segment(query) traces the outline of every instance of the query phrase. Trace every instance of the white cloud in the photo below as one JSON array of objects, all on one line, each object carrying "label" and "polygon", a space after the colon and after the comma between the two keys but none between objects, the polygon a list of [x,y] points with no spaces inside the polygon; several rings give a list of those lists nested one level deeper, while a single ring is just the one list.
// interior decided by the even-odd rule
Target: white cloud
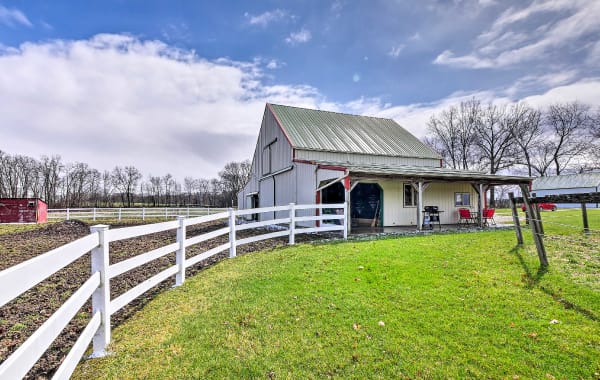
[{"label": "white cloud", "polygon": [[285,63],[276,59],[272,59],[266,64],[266,68],[271,69],[279,69],[285,66]]},{"label": "white cloud", "polygon": [[257,25],[263,27],[267,27],[270,23],[281,21],[287,18],[293,19],[295,17],[287,11],[279,9],[276,9],[271,11],[267,11],[261,14],[257,15],[252,15],[248,13],[245,13],[245,17],[247,18],[250,25]]},{"label": "white cloud", "polygon": [[312,36],[310,31],[304,28],[299,31],[294,33],[295,32],[292,33],[285,39],[286,43],[293,45],[301,43],[305,43],[311,40]]},{"label": "white cloud", "polygon": [[24,44],[19,47],[0,51],[0,91],[3,95],[0,105],[0,123],[3,127],[0,150],[33,156],[60,154],[66,162],[81,161],[101,170],[110,169],[116,165],[134,165],[147,174],[163,175],[169,172],[176,176],[213,177],[227,161],[247,159],[251,156],[266,101],[317,108],[324,98],[311,86],[265,85],[259,68],[255,62],[207,61],[188,51],[176,49],[158,41],[143,41],[131,36],[117,35],[98,35],[88,40],[68,41],[63,40]]},{"label": "white cloud", "polygon": [[29,27],[33,26],[25,14],[19,10],[14,8],[10,9],[0,5],[0,23],[11,27],[17,24],[23,25]]},{"label": "white cloud", "polygon": [[500,68],[527,62],[548,60],[550,55],[561,51],[563,56],[577,50],[580,39],[592,39],[597,42],[600,34],[600,2],[596,0],[553,0],[549,1],[534,1],[521,9],[509,8],[501,13],[489,29],[481,33],[474,42],[474,50],[462,56],[457,56],[451,51],[447,50],[440,54],[433,62],[437,64],[468,68]]},{"label": "white cloud", "polygon": [[407,45],[403,44],[398,45],[394,46],[393,46],[389,52],[388,53],[389,56],[395,58],[397,58],[405,47]]}]

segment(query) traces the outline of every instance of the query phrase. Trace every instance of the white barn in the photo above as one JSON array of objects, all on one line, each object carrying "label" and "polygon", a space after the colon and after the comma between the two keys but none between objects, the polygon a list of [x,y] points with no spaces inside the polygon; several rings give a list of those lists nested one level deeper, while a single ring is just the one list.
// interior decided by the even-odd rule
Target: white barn
[{"label": "white barn", "polygon": [[[539,177],[533,180],[532,185],[532,194],[538,197],[542,197],[548,195],[573,194],[591,193],[600,191],[600,173],[584,173],[580,174],[575,174],[555,176]],[[580,204],[556,204],[560,208],[579,208]],[[598,204],[594,203],[592,204],[586,204],[587,208],[599,208]]]},{"label": "white barn", "polygon": [[[442,224],[455,224],[458,220],[458,209],[464,207],[479,211],[484,208],[485,191],[489,185],[508,184],[530,184],[530,177],[501,176],[469,171],[462,171],[444,168],[442,160],[437,153],[391,119],[361,116],[271,104],[267,103],[253,157],[250,180],[238,195],[238,208],[243,209],[287,204],[332,203],[348,202],[352,225],[370,224],[375,219],[379,226],[413,226],[422,227],[423,211],[426,206],[437,206]],[[261,214],[260,219],[272,219],[275,215]]]}]

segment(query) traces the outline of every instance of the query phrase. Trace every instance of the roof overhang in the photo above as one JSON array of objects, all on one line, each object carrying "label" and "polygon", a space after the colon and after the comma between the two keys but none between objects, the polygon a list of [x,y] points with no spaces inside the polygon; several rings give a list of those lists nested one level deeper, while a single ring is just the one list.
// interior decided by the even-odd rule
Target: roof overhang
[{"label": "roof overhang", "polygon": [[430,167],[402,166],[389,166],[369,164],[358,164],[334,162],[314,162],[319,166],[335,166],[347,168],[351,178],[356,179],[391,178],[395,178],[417,182],[462,182],[481,183],[489,185],[506,185],[529,184],[533,178],[524,176],[511,176],[490,174],[474,171],[468,171],[444,168]]}]

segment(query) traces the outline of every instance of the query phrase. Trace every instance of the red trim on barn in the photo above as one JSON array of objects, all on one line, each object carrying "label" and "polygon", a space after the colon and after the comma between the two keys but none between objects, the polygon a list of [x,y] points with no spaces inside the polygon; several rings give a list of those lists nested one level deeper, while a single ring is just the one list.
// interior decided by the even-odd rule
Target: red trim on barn
[{"label": "red trim on barn", "polygon": [[348,169],[340,166],[324,165],[319,165],[318,167],[320,169],[331,170],[340,171],[344,171],[344,172]]},{"label": "red trim on barn", "polygon": [[299,159],[295,159],[294,157],[293,162],[299,163],[303,163],[306,164],[315,165],[315,163],[314,161]]},{"label": "red trim on barn", "polygon": [[[320,204],[321,202],[321,191],[316,191],[316,204]],[[319,216],[320,214],[320,209],[317,208],[315,211],[316,211],[316,216]],[[320,222],[318,219],[316,222],[316,227],[320,227]]]}]

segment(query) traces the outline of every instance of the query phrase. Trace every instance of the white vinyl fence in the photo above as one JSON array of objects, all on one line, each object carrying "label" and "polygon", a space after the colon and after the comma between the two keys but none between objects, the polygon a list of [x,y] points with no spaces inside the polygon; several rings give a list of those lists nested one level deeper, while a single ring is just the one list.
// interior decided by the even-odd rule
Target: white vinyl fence
[{"label": "white vinyl fence", "polygon": [[[28,372],[91,296],[92,300],[92,317],[74,345],[54,375],[53,379],[68,379],[92,341],[93,350],[92,357],[100,357],[106,354],[105,350],[111,339],[110,319],[112,315],[136,298],[171,276],[175,276],[175,286],[185,282],[185,269],[228,249],[230,258],[236,257],[236,246],[267,239],[289,235],[289,243],[294,244],[295,234],[340,230],[347,239],[347,204],[291,205],[235,211],[231,209],[212,215],[190,218],[179,216],[177,220],[159,223],[109,230],[108,226],[101,225],[93,226],[89,235],[0,272],[0,307],[6,304],[45,279],[84,255],[91,251],[91,276],[39,329],[0,365],[0,379],[20,379]],[[176,229],[176,242],[113,264],[109,264],[109,243],[175,229]],[[151,277],[114,299],[110,299],[110,279],[172,252],[176,252],[176,264]],[[229,242],[215,247],[186,260],[185,248],[225,234],[229,234]],[[186,227],[223,219],[228,219],[228,227],[186,239]],[[270,212],[287,213],[287,217],[259,222],[236,224],[237,217]],[[236,239],[236,231],[269,226],[278,224],[279,230],[242,239]],[[321,215],[313,216],[296,216],[296,210],[319,210]],[[323,209],[342,209],[342,214],[323,214]],[[321,227],[301,227],[300,222],[315,224],[321,223]],[[322,223],[334,220],[341,224]],[[281,226],[287,224],[287,230]]]},{"label": "white vinyl fence", "polygon": [[193,217],[202,216],[228,211],[228,208],[194,207],[184,207],[180,208],[166,207],[149,207],[147,208],[76,208],[48,209],[48,219],[62,220],[81,219],[90,219],[94,221],[104,219],[120,220],[125,219],[141,219],[162,218],[167,219],[179,216]]}]

